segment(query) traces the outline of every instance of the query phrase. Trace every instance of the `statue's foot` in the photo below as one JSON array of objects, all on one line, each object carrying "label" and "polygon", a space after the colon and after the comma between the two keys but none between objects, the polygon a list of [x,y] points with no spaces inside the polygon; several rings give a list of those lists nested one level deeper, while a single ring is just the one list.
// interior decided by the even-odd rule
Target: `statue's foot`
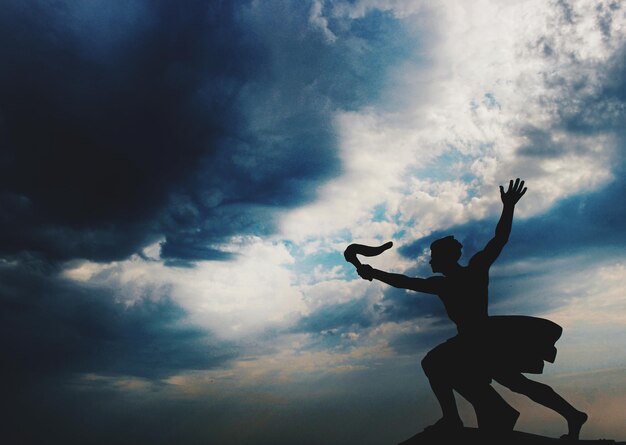
[{"label": "statue's foot", "polygon": [[580,431],[583,425],[587,420],[589,416],[585,413],[578,410],[575,414],[567,418],[568,426],[568,433],[561,436],[561,439],[573,441],[579,440]]}]

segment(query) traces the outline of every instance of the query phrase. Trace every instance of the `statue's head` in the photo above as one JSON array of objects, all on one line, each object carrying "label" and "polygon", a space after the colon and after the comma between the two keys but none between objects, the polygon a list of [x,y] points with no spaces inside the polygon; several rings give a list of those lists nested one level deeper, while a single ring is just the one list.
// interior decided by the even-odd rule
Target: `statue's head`
[{"label": "statue's head", "polygon": [[433,242],[430,247],[431,249],[431,258],[430,262],[433,272],[441,272],[443,273],[451,267],[456,265],[461,256],[462,244],[452,236],[447,236]]}]

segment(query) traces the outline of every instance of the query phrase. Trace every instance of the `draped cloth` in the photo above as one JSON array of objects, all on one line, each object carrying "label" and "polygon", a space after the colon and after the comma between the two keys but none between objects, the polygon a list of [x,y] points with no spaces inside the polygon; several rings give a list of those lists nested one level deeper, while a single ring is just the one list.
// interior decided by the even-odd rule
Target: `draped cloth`
[{"label": "draped cloth", "polygon": [[539,374],[543,372],[545,361],[553,363],[556,357],[557,351],[555,344],[562,334],[562,327],[552,321],[537,317],[514,315],[506,316],[489,316],[486,325],[485,330],[482,336],[488,351],[488,360],[493,369]]},{"label": "draped cloth", "polygon": [[545,361],[553,363],[556,357],[557,351],[555,344],[562,334],[562,327],[549,320],[536,317],[515,315],[505,316],[488,316],[480,325],[476,325],[449,339],[439,349],[446,352],[442,357],[446,356],[449,365],[460,367],[460,371],[468,376],[477,373],[484,376],[489,375],[516,373],[530,373],[539,374],[543,372]]}]

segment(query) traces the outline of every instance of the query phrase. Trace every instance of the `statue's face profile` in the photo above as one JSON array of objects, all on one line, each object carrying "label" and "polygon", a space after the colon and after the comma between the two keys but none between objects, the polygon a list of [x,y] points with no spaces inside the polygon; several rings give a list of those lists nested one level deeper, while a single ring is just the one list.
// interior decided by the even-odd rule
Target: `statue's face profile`
[{"label": "statue's face profile", "polygon": [[457,256],[452,252],[441,249],[431,249],[431,259],[429,263],[433,272],[436,273],[445,273],[445,271],[450,269],[450,267],[457,263]]},{"label": "statue's face profile", "polygon": [[431,250],[431,261],[430,259],[429,263],[431,266],[431,268],[434,273],[438,273],[442,272],[443,263],[444,263],[441,253],[436,251]]}]

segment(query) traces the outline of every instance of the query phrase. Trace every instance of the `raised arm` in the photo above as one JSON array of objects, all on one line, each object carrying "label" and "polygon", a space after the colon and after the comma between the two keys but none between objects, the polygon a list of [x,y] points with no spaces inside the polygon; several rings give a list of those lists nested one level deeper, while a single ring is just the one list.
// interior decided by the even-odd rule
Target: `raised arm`
[{"label": "raised arm", "polygon": [[506,193],[501,185],[500,188],[500,193],[503,206],[502,213],[495,231],[495,236],[491,239],[483,250],[475,255],[469,262],[479,261],[486,266],[490,266],[497,258],[508,241],[511,232],[514,210],[515,206],[528,189],[524,185],[524,181],[518,178],[514,181],[510,180]]},{"label": "raised arm", "polygon": [[426,279],[420,278],[414,278],[399,274],[391,273],[376,269],[366,264],[362,264],[357,270],[358,274],[364,279],[369,280],[376,279],[397,288],[409,289],[414,291],[435,294],[439,293],[441,281],[441,277],[431,277]]}]

